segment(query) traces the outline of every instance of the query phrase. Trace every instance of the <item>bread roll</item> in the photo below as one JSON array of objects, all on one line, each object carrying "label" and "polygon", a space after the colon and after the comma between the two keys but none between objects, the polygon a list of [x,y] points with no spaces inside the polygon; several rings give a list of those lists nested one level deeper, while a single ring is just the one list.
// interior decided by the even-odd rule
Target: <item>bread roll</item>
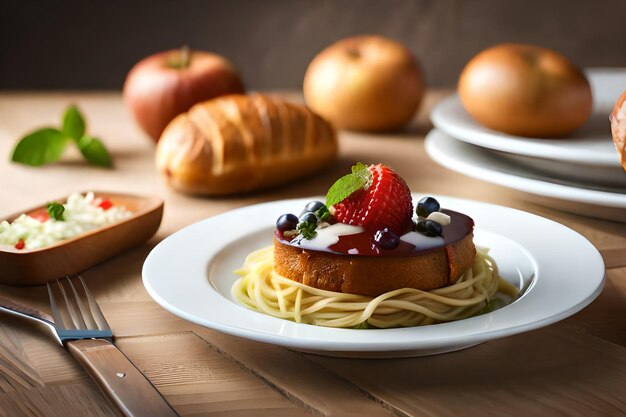
[{"label": "bread roll", "polygon": [[280,98],[258,95],[228,95],[195,105],[189,111],[178,116],[167,126],[157,145],[156,158],[157,168],[163,173],[171,186],[180,192],[208,195],[225,195],[245,192],[286,183],[317,171],[332,161],[338,150],[336,134],[330,124],[304,106],[290,103]]},{"label": "bread roll", "polygon": [[626,91],[624,91],[615,104],[610,118],[611,122],[612,136],[622,167],[626,172]]}]

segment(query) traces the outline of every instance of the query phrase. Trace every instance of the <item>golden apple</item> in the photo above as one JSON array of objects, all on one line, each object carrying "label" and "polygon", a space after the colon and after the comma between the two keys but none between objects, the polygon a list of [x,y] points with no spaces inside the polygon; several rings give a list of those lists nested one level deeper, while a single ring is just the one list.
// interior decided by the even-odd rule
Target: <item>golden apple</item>
[{"label": "golden apple", "polygon": [[318,54],[313,60],[306,71],[303,88],[307,104],[316,112],[340,128],[362,131],[384,131],[400,128],[411,120],[421,101],[424,90],[424,81],[420,70],[410,51],[400,43],[379,36],[365,35],[343,39],[331,45]]}]

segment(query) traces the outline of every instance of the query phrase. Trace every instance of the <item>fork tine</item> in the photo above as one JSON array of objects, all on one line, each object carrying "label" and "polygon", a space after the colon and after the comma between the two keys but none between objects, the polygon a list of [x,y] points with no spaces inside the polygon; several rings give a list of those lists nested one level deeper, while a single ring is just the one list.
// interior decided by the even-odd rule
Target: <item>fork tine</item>
[{"label": "fork tine", "polygon": [[84,297],[80,296],[76,288],[72,281],[72,277],[67,277],[68,282],[73,294],[81,316],[86,328],[98,328],[98,325],[95,320],[90,308],[86,308],[85,305]]},{"label": "fork tine", "polygon": [[49,283],[46,283],[50,300],[51,309],[56,327],[60,329],[65,329],[66,327],[63,320],[60,312],[57,306],[56,301],[52,288]]},{"label": "fork tine", "polygon": [[100,330],[109,330],[111,329],[94,297],[92,295],[85,283],[81,274],[77,274],[77,276],[82,285],[84,291],[91,311],[94,319],[96,322]]},{"label": "fork tine", "polygon": [[[68,297],[67,293],[61,280],[57,279],[57,282],[64,300],[66,308],[73,323],[74,323],[75,329],[85,329],[86,326],[80,314],[76,311],[76,307],[71,297]],[[64,278],[69,280],[69,277]]]}]

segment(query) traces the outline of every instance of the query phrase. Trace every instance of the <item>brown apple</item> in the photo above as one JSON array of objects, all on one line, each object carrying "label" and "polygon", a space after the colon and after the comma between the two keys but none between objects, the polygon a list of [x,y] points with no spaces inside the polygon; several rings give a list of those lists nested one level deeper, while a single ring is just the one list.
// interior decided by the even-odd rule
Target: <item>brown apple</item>
[{"label": "brown apple", "polygon": [[533,45],[517,44],[501,44],[483,51],[470,60],[461,74],[458,87],[460,97],[465,108],[474,119],[488,128],[514,135],[533,137],[554,137],[563,136],[584,124],[592,112],[592,94],[590,85],[584,73],[563,55],[549,49]]},{"label": "brown apple", "polygon": [[183,48],[179,50],[169,50],[152,55],[138,62],[130,71],[125,81],[123,93],[125,102],[139,125],[156,142],[167,125],[175,116],[188,110],[194,104],[227,94],[244,92],[244,86],[234,66],[227,59],[212,53]]},{"label": "brown apple", "polygon": [[421,71],[410,51],[400,43],[378,36],[364,35],[344,39],[332,44],[317,55],[310,64],[305,75],[303,88],[306,101],[311,108],[340,128],[361,131],[385,131],[400,128],[411,120],[421,101],[424,90],[424,83]]}]

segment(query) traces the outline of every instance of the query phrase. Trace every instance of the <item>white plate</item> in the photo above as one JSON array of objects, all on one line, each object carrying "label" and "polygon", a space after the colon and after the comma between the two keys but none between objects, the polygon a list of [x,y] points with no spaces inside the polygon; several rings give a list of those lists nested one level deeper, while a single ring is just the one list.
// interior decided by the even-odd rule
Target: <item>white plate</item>
[{"label": "white plate", "polygon": [[574,164],[570,162],[538,158],[496,151],[490,152],[497,152],[501,158],[509,159],[514,165],[518,165],[530,172],[534,172],[538,175],[558,181],[565,181],[578,186],[590,188],[597,188],[606,187],[618,189],[626,191],[626,172],[620,167],[609,167],[597,165]]},{"label": "white plate", "polygon": [[187,320],[228,334],[302,351],[334,356],[387,357],[418,356],[458,350],[490,340],[538,328],[556,322],[584,308],[600,293],[604,280],[604,264],[598,252],[584,237],[560,224],[522,211],[478,202],[441,196],[437,197],[444,207],[464,212],[474,218],[476,225],[475,241],[478,245],[489,246],[504,278],[525,290],[524,295],[510,305],[491,313],[454,322],[420,327],[389,329],[335,329],[291,322],[252,311],[234,302],[229,290],[237,277],[231,272],[241,266],[246,255],[255,249],[271,245],[275,219],[285,212],[300,212],[309,199],[279,201],[242,208],[193,224],[170,236],[156,246],[146,259],[142,271],[144,286],[156,302],[171,312]]},{"label": "white plate", "polygon": [[615,102],[619,96],[626,88],[626,69],[589,69],[587,73],[592,87],[594,103],[592,116],[586,124],[566,138],[556,139],[529,138],[510,135],[488,129],[475,121],[464,108],[457,94],[443,100],[432,110],[431,119],[435,127],[460,140],[494,150],[519,155],[585,165],[608,168],[623,173],[612,139],[608,117]]},{"label": "white plate", "polygon": [[530,198],[538,203],[574,213],[624,222],[626,218],[626,189],[608,188],[601,189],[584,188],[578,185],[564,181],[558,182],[553,178],[547,178],[516,164],[510,160],[502,159],[500,155],[483,148],[468,144],[457,140],[434,128],[426,136],[425,148],[430,157],[445,167],[468,176],[527,193]]}]

